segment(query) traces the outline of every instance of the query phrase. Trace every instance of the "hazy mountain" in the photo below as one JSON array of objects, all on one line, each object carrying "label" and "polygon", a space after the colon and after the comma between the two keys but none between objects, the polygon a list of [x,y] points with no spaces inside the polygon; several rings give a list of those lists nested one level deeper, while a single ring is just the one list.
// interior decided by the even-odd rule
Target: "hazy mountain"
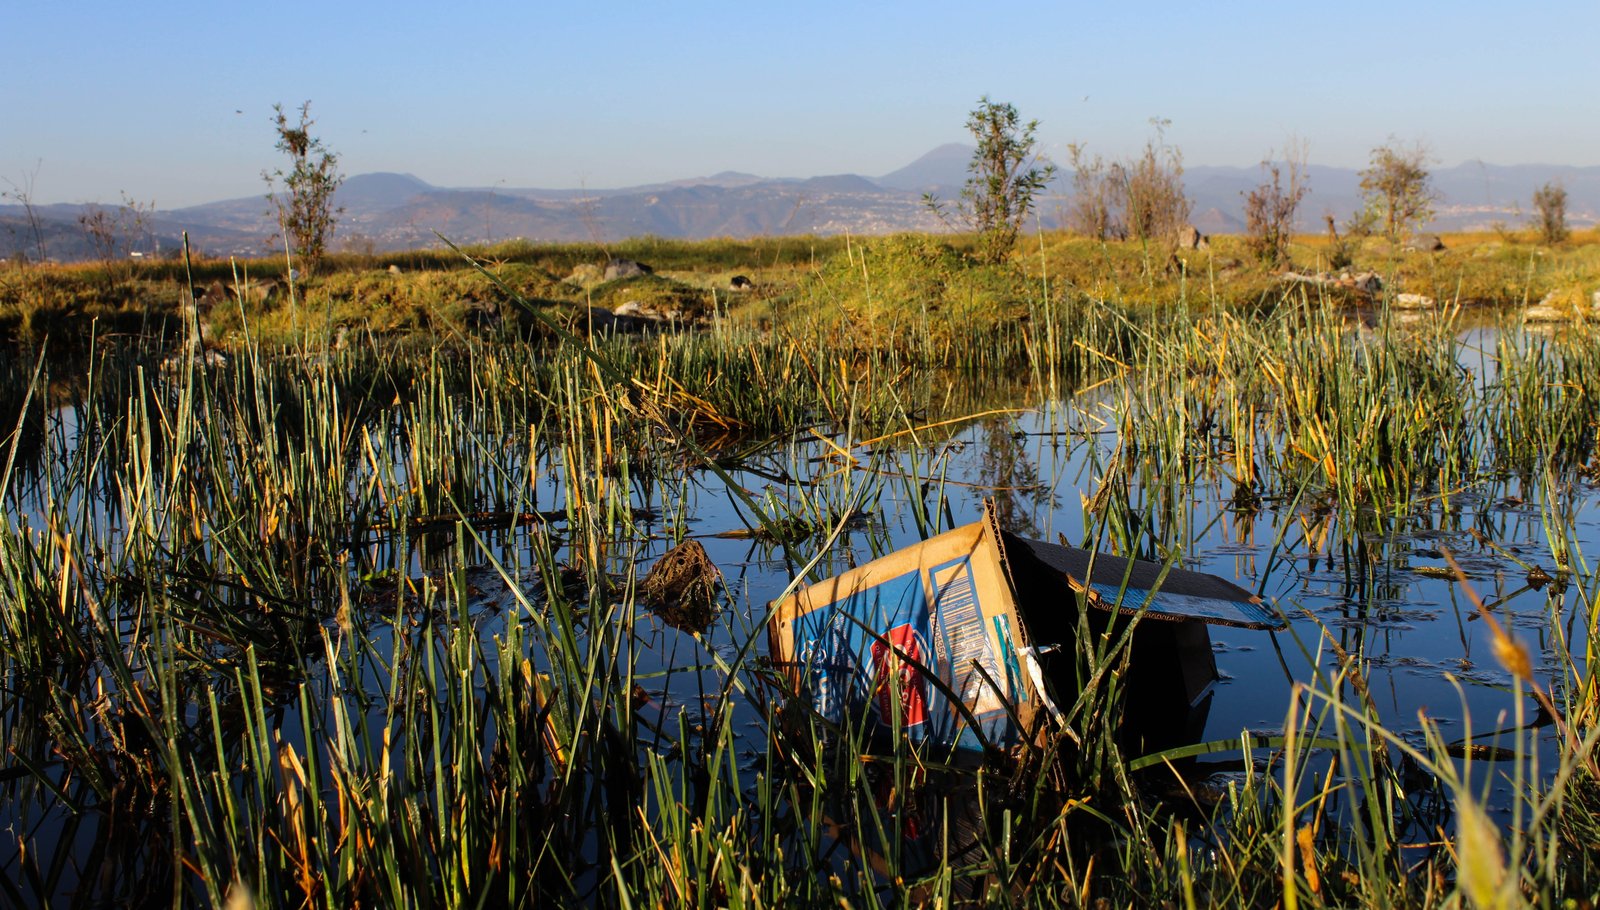
[{"label": "hazy mountain", "polygon": [[1234,214],[1213,206],[1208,208],[1192,210],[1190,222],[1200,231],[1206,235],[1243,233],[1245,226],[1243,220]]},{"label": "hazy mountain", "polygon": [[967,169],[975,147],[957,143],[951,143],[939,146],[903,167],[877,178],[876,183],[882,187],[923,193],[928,192],[947,195],[962,188],[968,175]]},{"label": "hazy mountain", "polygon": [[36,219],[30,220],[21,206],[0,206],[0,259],[9,260],[13,258],[30,261],[40,258],[39,249],[43,249],[47,257],[65,260],[91,259],[95,256],[94,249],[74,216],[68,220],[36,210]]},{"label": "hazy mountain", "polygon": [[[1192,202],[1196,226],[1206,233],[1238,233],[1244,230],[1244,207],[1246,195],[1271,177],[1260,167],[1195,166],[1184,169],[1185,186]],[[1341,228],[1360,205],[1359,179],[1356,171],[1313,165],[1305,169],[1304,179],[1309,191],[1299,207],[1297,222],[1301,231],[1320,231],[1325,229],[1325,215],[1332,214]],[[1215,213],[1208,220],[1223,226],[1201,224],[1201,212]],[[1286,169],[1280,174],[1286,191],[1288,174]]]},{"label": "hazy mountain", "polygon": [[799,181],[768,181],[732,187],[704,184],[612,191],[562,199],[539,198],[512,191],[435,190],[415,196],[404,205],[379,214],[350,217],[340,226],[346,240],[356,235],[380,249],[438,245],[436,231],[458,243],[521,237],[549,240],[607,240],[650,233],[668,237],[746,236],[797,233],[883,233],[898,230],[937,230],[939,225],[915,195],[883,190],[861,176],[843,175]]},{"label": "hazy mountain", "polygon": [[[876,178],[847,174],[799,178],[769,178],[733,171],[642,186],[601,189],[442,188],[409,174],[377,173],[349,176],[336,195],[335,204],[342,207],[334,246],[377,251],[441,245],[440,235],[463,244],[520,237],[555,241],[602,241],[643,234],[689,238],[847,232],[859,234],[944,230],[944,226],[921,202],[925,191],[953,200],[966,179],[972,147],[951,143],[934,149],[902,168]],[[1503,166],[1472,162],[1433,170],[1433,186],[1440,196],[1435,230],[1487,229],[1497,224],[1515,227],[1525,224],[1534,188],[1557,179],[1569,190],[1569,221],[1578,228],[1600,221],[1600,168],[1529,165]],[[147,220],[146,253],[175,249],[186,231],[194,248],[211,254],[255,256],[269,252],[276,225],[264,194],[153,213]],[[1196,226],[1206,233],[1242,232],[1244,196],[1265,178],[1260,167],[1193,166],[1184,175]],[[1300,207],[1300,230],[1321,231],[1329,214],[1342,226],[1360,203],[1357,171],[1313,165],[1305,169],[1310,192]],[[84,206],[48,205],[33,210],[50,259],[92,258],[94,252],[77,220]],[[0,256],[36,255],[32,226],[22,206],[0,206]],[[1046,227],[1058,226],[1070,206],[1071,174],[1060,174],[1038,206]]]},{"label": "hazy mountain", "polygon": [[[98,259],[106,254],[79,219],[93,210],[95,206],[59,204],[34,207],[32,216],[23,205],[0,205],[0,261],[18,258],[31,261],[40,258],[40,247],[44,249],[44,258],[57,261],[78,261]],[[130,221],[112,235],[119,256],[124,249],[138,251],[144,255],[158,255],[182,250],[182,228],[157,214],[151,214],[137,227]]]},{"label": "hazy mountain", "polygon": [[738,188],[766,182],[770,179],[758,175],[734,171],[724,171],[710,176],[679,179],[662,184],[628,187],[610,192],[619,193],[643,192],[684,187],[707,186],[726,188]]},{"label": "hazy mountain", "polygon": [[882,192],[884,188],[869,179],[857,175],[847,174],[813,177],[798,183],[797,188],[804,193],[837,194],[877,194]]},{"label": "hazy mountain", "polygon": [[335,203],[349,211],[390,209],[404,204],[417,195],[434,190],[430,184],[410,174],[380,172],[352,176],[345,180],[336,192]]}]

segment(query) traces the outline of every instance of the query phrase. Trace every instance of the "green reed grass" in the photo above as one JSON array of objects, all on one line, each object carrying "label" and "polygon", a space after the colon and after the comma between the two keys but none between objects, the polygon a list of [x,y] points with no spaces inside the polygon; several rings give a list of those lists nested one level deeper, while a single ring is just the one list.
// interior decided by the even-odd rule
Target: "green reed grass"
[{"label": "green reed grass", "polygon": [[[832,321],[797,319],[776,331],[720,320],[709,331],[636,340],[555,334],[556,343],[484,343],[447,333],[433,346],[391,346],[361,335],[341,350],[319,338],[282,350],[251,342],[222,365],[135,344],[96,346],[84,380],[58,387],[45,371],[15,370],[4,382],[9,519],[0,533],[0,708],[7,749],[0,771],[19,823],[1,897],[20,906],[67,898],[130,901],[154,881],[164,903],[220,904],[246,891],[264,904],[396,906],[986,904],[1426,905],[1554,900],[1595,888],[1593,864],[1567,860],[1595,825],[1595,584],[1558,493],[1546,498],[1547,522],[1580,591],[1581,616],[1550,615],[1560,678],[1549,685],[1572,729],[1555,768],[1516,772],[1519,824],[1509,837],[1478,822],[1489,772],[1459,765],[1434,727],[1420,744],[1385,729],[1361,693],[1362,659],[1319,631],[1302,644],[1313,673],[1272,737],[1208,746],[1239,755],[1244,776],[1181,815],[1146,792],[1174,755],[1128,756],[1116,740],[1128,635],[1097,635],[1079,607],[1066,724],[1020,755],[967,767],[854,719],[831,726],[794,699],[760,654],[763,613],[727,590],[721,627],[683,644],[692,658],[655,670],[643,642],[652,621],[634,595],[651,514],[679,514],[707,475],[742,485],[732,495],[751,526],[783,540],[795,581],[841,570],[829,546],[860,514],[881,522],[898,487],[922,536],[951,524],[940,423],[1000,404],[952,392],[953,378],[1016,371],[1044,390],[1098,389],[1061,413],[1060,438],[1077,445],[1103,427],[1118,439],[1084,484],[1090,525],[1104,549],[1174,560],[1197,535],[1187,497],[1199,485],[1236,501],[1322,503],[1349,548],[1418,502],[1519,475],[1545,491],[1561,487],[1594,453],[1594,339],[1502,334],[1465,367],[1454,322],[1362,330],[1316,302],[1288,295],[1249,315],[1195,307],[1146,318],[1049,286],[1017,319],[966,324],[928,311],[881,312],[856,345]],[[891,309],[894,257],[851,251],[831,293]],[[1421,792],[1454,807],[1456,822],[1425,855],[1413,852]],[[988,278],[951,273],[932,291],[978,311]],[[939,832],[931,865],[902,834],[912,816]],[[1453,849],[1504,858],[1465,878]],[[866,452],[915,451],[897,477]],[[777,453],[751,458],[752,441],[799,431]],[[33,401],[71,408],[72,427],[35,416]],[[910,251],[912,264],[956,268],[940,252]],[[482,587],[505,591],[498,612],[482,605]],[[1520,770],[1533,746],[1512,733]],[[110,866],[130,874],[92,879],[84,870]]]}]

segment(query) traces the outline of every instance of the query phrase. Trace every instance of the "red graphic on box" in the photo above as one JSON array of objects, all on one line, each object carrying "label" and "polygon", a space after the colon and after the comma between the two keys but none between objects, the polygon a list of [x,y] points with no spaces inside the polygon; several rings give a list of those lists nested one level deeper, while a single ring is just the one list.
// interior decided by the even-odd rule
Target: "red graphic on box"
[{"label": "red graphic on box", "polygon": [[874,640],[871,647],[873,671],[872,700],[880,718],[887,722],[892,719],[897,691],[901,714],[900,725],[908,729],[928,721],[928,708],[925,688],[919,669],[901,656],[926,666],[928,649],[912,624],[903,624],[889,630],[883,637]]}]

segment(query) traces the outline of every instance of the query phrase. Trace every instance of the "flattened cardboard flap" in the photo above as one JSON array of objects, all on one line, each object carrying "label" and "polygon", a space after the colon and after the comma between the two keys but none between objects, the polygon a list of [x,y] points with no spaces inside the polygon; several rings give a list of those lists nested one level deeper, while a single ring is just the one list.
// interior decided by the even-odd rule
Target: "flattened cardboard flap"
[{"label": "flattened cardboard flap", "polygon": [[1088,593],[1091,605],[1129,615],[1145,610],[1144,615],[1154,619],[1200,622],[1254,629],[1282,629],[1286,624],[1262,605],[1259,597],[1219,577],[1174,567],[1162,575],[1163,564],[1151,561],[1128,559],[1002,533],[1002,544],[1015,558],[1024,553],[1065,579],[1073,590]]}]

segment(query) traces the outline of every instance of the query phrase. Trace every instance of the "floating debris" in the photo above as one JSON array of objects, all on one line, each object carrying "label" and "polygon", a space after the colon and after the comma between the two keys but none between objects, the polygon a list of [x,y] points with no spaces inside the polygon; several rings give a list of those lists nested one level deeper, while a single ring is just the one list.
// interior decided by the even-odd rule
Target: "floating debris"
[{"label": "floating debris", "polygon": [[1556,580],[1555,577],[1538,565],[1534,565],[1528,569],[1526,579],[1527,584],[1535,590],[1541,590],[1547,585]]},{"label": "floating debris", "polygon": [[1206,623],[1270,630],[1285,626],[1254,595],[1218,577],[1015,536],[1001,530],[991,507],[983,520],[942,534],[800,591],[778,604],[769,626],[770,652],[818,713],[835,724],[863,714],[906,737],[969,750],[1010,747],[1031,738],[1045,715],[1059,717],[1050,689],[1070,698],[1073,658],[1070,645],[1078,627],[1074,604],[1081,598],[1101,616],[1093,625],[1108,629],[1119,615],[1143,620],[1133,635],[1130,678],[1124,680],[1134,714],[1151,721],[1141,741],[1171,737],[1176,707],[1176,728],[1185,728],[1188,711],[1199,706],[1218,677]]},{"label": "floating debris", "polygon": [[1448,567],[1440,566],[1423,565],[1412,567],[1415,573],[1424,577],[1437,579],[1454,580],[1457,576],[1455,571]]},{"label": "floating debris", "polygon": [[717,611],[717,588],[723,577],[698,541],[686,540],[665,553],[647,573],[638,588],[640,600],[670,625],[686,632],[703,633],[709,626]]}]

